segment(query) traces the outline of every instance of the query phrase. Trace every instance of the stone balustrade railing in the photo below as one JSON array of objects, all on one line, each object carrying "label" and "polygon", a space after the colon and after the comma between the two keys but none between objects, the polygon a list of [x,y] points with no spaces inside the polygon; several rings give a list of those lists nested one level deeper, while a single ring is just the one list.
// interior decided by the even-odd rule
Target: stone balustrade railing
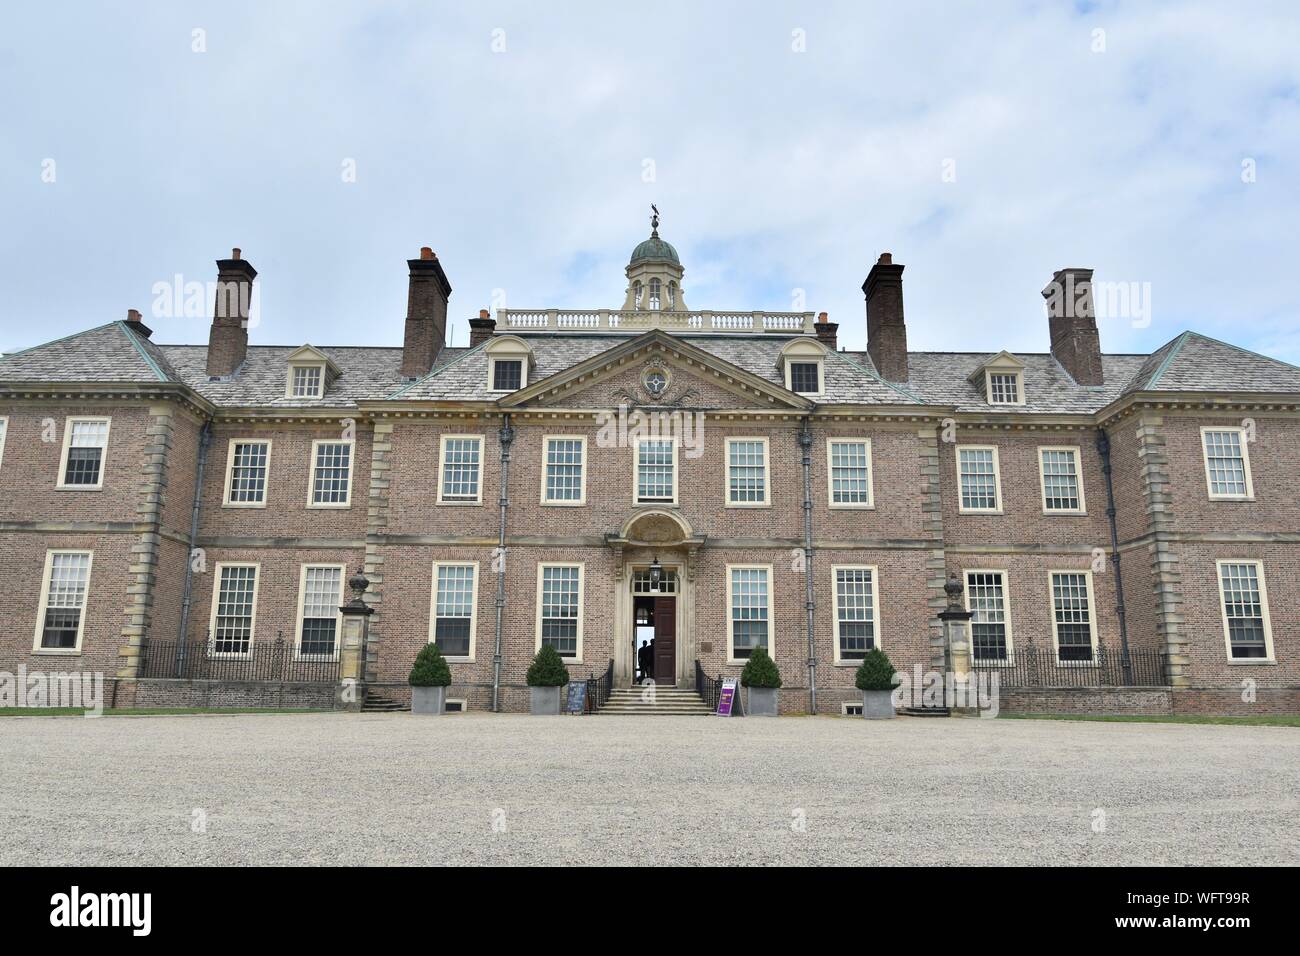
[{"label": "stone balustrade railing", "polygon": [[640,332],[658,328],[670,331],[741,333],[813,333],[814,312],[732,312],[707,310],[686,312],[654,311],[497,309],[496,314],[496,332],[517,331],[547,331],[564,332],[611,331]]}]

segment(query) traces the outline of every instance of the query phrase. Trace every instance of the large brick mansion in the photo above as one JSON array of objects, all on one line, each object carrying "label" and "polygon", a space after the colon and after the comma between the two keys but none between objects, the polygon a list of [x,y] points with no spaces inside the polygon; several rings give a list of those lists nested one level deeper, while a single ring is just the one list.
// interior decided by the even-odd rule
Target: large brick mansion
[{"label": "large brick mansion", "polygon": [[[1160,655],[1159,689],[1176,709],[1297,709],[1300,693],[1300,369],[1188,331],[1149,355],[1102,354],[1087,269],[1063,269],[1050,279],[1041,354],[909,352],[901,266],[884,253],[864,277],[868,350],[846,352],[826,314],[688,310],[678,252],[656,230],[632,252],[621,309],[481,311],[465,348],[445,345],[451,282],[429,248],[411,261],[403,347],[249,346],[246,313],[257,271],[238,251],[218,262],[218,301],[207,345],[160,345],[138,314],[0,359],[0,596],[0,669],[98,670],[115,679],[116,703],[178,702],[210,693],[193,670],[158,668],[185,653],[232,662],[279,641],[296,662],[336,659],[351,575],[369,578],[365,686],[398,698],[417,650],[435,639],[452,662],[452,697],[470,709],[526,710],[525,668],[543,642],[556,647],[574,675],[692,685],[698,672],[735,675],[756,646],[770,651],[784,678],[781,709],[826,713],[854,700],[853,671],[868,648],[882,647],[900,670],[944,666],[944,580],[954,573],[963,585],[976,661],[994,667],[1035,651],[1062,669],[1090,667],[1110,648]],[[654,637],[648,666],[637,650]]]}]

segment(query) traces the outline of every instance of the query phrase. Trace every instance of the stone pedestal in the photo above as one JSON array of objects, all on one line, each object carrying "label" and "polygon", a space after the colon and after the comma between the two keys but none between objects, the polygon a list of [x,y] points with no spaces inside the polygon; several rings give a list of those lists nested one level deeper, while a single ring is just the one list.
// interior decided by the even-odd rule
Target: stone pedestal
[{"label": "stone pedestal", "polygon": [[358,573],[348,582],[354,593],[353,600],[339,608],[343,619],[340,647],[340,685],[336,694],[336,707],[343,710],[360,711],[364,698],[364,672],[369,618],[375,610],[364,603],[363,595],[370,582]]}]

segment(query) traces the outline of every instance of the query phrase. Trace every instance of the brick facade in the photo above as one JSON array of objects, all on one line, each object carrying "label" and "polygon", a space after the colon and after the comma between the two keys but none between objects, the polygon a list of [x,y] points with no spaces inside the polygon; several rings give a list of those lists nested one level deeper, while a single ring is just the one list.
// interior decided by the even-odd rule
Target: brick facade
[{"label": "brick facade", "polygon": [[[538,565],[567,562],[583,566],[581,656],[570,664],[575,676],[599,675],[614,660],[619,681],[631,679],[630,574],[656,558],[680,574],[677,681],[690,682],[696,659],[709,675],[740,673],[728,650],[728,564],[769,566],[769,647],[785,681],[782,711],[809,709],[801,427],[809,426],[814,626],[818,711],[834,714],[855,698],[853,662],[836,661],[833,568],[842,564],[876,569],[875,639],[901,671],[942,665],[945,645],[937,619],[946,573],[978,569],[1004,572],[1014,646],[1054,650],[1051,571],[1089,572],[1097,642],[1117,649],[1122,639],[1118,584],[1122,582],[1130,647],[1168,653],[1168,687],[1083,691],[1028,690],[1007,694],[1006,709],[1256,712],[1252,707],[1294,711],[1300,674],[1300,508],[1293,488],[1300,457],[1297,404],[1251,396],[1171,397],[1137,389],[1090,409],[1008,412],[890,391],[857,355],[872,401],[807,401],[784,390],[776,365],[764,382],[720,357],[706,359],[653,332],[637,352],[625,337],[610,340],[608,366],[567,374],[597,349],[534,375],[546,388],[486,398],[426,398],[410,391],[474,360],[480,349],[460,350],[414,386],[395,378],[384,397],[320,404],[265,401],[255,408],[204,396],[205,387],[59,385],[0,380],[0,416],[7,419],[0,483],[0,611],[11,624],[0,637],[0,669],[96,670],[119,679],[119,699],[146,703],[266,701],[271,690],[134,681],[147,641],[203,640],[210,625],[217,566],[242,562],[259,566],[254,641],[298,638],[301,568],[307,564],[342,565],[371,579],[367,680],[400,701],[411,661],[429,638],[434,562],[476,564],[473,655],[453,661],[451,696],[481,710],[492,700],[498,567],[505,578],[500,634],[502,709],[526,710],[525,670],[538,645]],[[603,443],[600,415],[632,401],[647,405],[641,378],[647,361],[667,367],[673,411],[703,415],[697,455],[678,448],[676,501],[651,507],[636,501],[634,448]],[[46,556],[51,549],[85,549],[94,553],[80,650],[56,655],[33,652]],[[1228,657],[1215,561],[1261,561],[1267,586],[1273,661],[1233,661]],[[1207,493],[1201,428],[1249,421],[1253,501],[1213,501]],[[102,489],[79,492],[57,488],[65,421],[75,415],[112,416]],[[870,440],[873,494],[870,508],[835,508],[829,502],[827,442],[835,438]],[[412,261],[414,344],[421,365],[439,350],[449,284],[426,258]],[[576,508],[542,502],[546,438],[585,436],[585,502]],[[728,438],[766,440],[769,504],[758,508],[727,505]],[[965,444],[998,449],[1000,512],[967,514],[959,505],[957,450]],[[313,441],[352,440],[350,504],[342,509],[309,507]],[[439,504],[441,441],[446,435],[481,435],[478,501]],[[1085,513],[1044,514],[1039,455],[1042,448],[1077,448]],[[230,507],[225,500],[233,440],[271,442],[264,507]],[[1113,548],[1099,433],[1109,436],[1118,549]],[[658,540],[621,537],[650,511],[667,512],[644,527],[690,529]],[[513,428],[508,485],[503,484],[501,428]],[[901,291],[897,309],[878,307],[878,319],[902,333]],[[289,688],[295,706],[315,705],[313,691]],[[205,422],[209,441],[196,503],[195,490]],[[497,550],[503,498],[507,503],[504,560]],[[338,358],[350,388],[363,374]],[[528,340],[536,351],[550,346],[540,334]],[[248,363],[269,361],[252,346]]]}]

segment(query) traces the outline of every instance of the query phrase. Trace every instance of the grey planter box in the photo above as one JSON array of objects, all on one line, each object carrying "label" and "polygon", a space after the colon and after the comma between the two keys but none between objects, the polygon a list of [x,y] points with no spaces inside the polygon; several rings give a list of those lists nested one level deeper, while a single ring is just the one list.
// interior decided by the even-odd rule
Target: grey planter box
[{"label": "grey planter box", "polygon": [[442,715],[445,711],[446,693],[448,689],[444,686],[411,686],[411,713],[417,715]]},{"label": "grey planter box", "polygon": [[752,687],[746,689],[746,707],[745,711],[747,716],[761,716],[774,717],[778,715],[778,702],[779,690],[775,688],[762,688]]},{"label": "grey planter box", "polygon": [[863,703],[862,716],[866,719],[888,719],[896,717],[892,697],[892,690],[867,690],[862,692],[863,696]]},{"label": "grey planter box", "polygon": [[556,715],[560,714],[560,708],[562,687],[530,687],[530,713],[534,715]]}]

